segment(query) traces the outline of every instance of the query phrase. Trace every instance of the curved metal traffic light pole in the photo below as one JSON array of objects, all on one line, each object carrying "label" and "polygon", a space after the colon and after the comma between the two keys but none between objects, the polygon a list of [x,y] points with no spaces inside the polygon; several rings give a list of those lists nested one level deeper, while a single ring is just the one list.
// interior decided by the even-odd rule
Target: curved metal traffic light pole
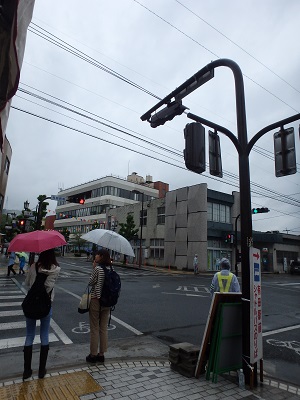
[{"label": "curved metal traffic light pole", "polygon": [[[227,59],[220,59],[210,63],[203,68],[141,116],[141,120],[148,120],[151,124],[151,114],[164,105],[169,104],[174,98],[180,105],[182,99],[214,76],[214,69],[220,67],[226,67],[230,68],[234,76],[235,86],[237,129],[237,137],[227,129],[223,127],[191,113],[187,113],[187,117],[203,124],[209,126],[226,135],[236,147],[239,157],[239,179],[240,201],[241,235],[242,291],[242,325],[243,337],[242,341],[243,367],[245,374],[246,383],[250,383],[250,371],[253,371],[253,366],[250,365],[250,261],[249,249],[253,246],[252,229],[252,219],[250,181],[249,154],[253,146],[258,139],[271,130],[300,119],[300,114],[298,114],[268,126],[257,133],[248,144],[247,132],[244,89],[243,76],[240,67],[234,61]],[[159,113],[161,126],[166,120],[170,120],[179,114],[169,115],[169,110],[166,108]],[[255,384],[257,382],[256,365],[254,364],[254,373],[251,373]]]}]

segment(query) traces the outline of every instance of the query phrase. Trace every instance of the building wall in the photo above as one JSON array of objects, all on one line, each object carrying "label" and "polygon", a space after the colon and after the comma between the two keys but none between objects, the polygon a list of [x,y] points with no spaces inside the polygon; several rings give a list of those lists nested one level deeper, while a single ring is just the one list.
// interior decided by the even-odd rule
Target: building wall
[{"label": "building wall", "polygon": [[192,269],[194,255],[198,253],[199,263],[199,269],[203,271],[207,269],[207,184],[203,184],[190,187],[181,188],[167,193],[166,198],[165,248],[165,265],[175,266],[180,269]]},{"label": "building wall", "polygon": [[12,155],[12,149],[10,144],[5,135],[4,140],[3,147],[3,151],[2,153],[0,152],[1,167],[0,172],[0,209],[1,215],[3,209],[6,190],[8,179],[10,166]]},{"label": "building wall", "polygon": [[[146,199],[159,197],[159,191],[153,188],[152,184],[144,183],[136,183],[142,181],[144,182],[143,178],[133,173],[127,180],[111,176],[104,177],[94,181],[89,182],[59,191],[58,196],[66,198],[76,195],[82,195],[85,200],[84,205],[73,203],[68,203],[64,201],[58,202],[56,210],[57,218],[53,226],[57,229],[67,228],[71,230],[71,233],[84,233],[90,230],[95,222],[100,223],[102,229],[106,227],[107,213],[108,208],[122,208],[124,205],[137,203],[140,199],[143,192]],[[91,198],[92,190],[104,187],[111,187],[121,189],[130,193],[131,198],[122,197],[109,194]],[[97,206],[103,206],[102,213],[92,214],[89,212],[89,208]],[[82,214],[85,209],[85,215]]]}]

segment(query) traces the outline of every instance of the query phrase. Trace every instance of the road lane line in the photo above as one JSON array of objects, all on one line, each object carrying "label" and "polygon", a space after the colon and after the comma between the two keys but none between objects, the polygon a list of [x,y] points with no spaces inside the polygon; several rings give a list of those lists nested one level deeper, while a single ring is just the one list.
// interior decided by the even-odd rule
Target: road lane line
[{"label": "road lane line", "polygon": [[267,336],[279,333],[286,332],[291,330],[298,329],[300,328],[300,325],[296,325],[288,327],[275,330],[266,332],[265,332],[261,335],[264,336],[262,337]]},{"label": "road lane line", "polygon": [[72,341],[63,331],[53,319],[51,317],[51,324],[50,322],[51,327],[54,331],[56,334],[64,344],[70,344],[74,343]]},{"label": "road lane line", "polygon": [[[137,335],[142,335],[144,334],[128,324],[117,318],[112,315],[111,317],[114,321],[118,323],[125,328],[129,330]],[[79,301],[81,298],[82,297],[78,295],[68,290],[67,290],[60,286],[56,285],[55,287],[65,292],[78,299]]]}]

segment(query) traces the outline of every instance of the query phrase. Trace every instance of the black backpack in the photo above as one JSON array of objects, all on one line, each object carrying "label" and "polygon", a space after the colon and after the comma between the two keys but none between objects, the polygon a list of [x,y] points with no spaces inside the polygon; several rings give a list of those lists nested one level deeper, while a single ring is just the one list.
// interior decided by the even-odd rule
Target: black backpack
[{"label": "black backpack", "polygon": [[113,308],[117,304],[121,289],[121,281],[120,277],[117,273],[117,272],[113,270],[113,269],[111,265],[108,269],[106,266],[101,266],[105,274],[105,277],[102,290],[100,301],[100,305],[103,307],[109,307]]},{"label": "black backpack", "polygon": [[22,307],[25,317],[32,319],[38,320],[48,315],[50,311],[51,307],[51,292],[47,293],[46,289],[44,284],[48,276],[48,275],[38,272],[38,267],[39,266],[35,265],[36,271],[36,278],[33,284],[29,290],[27,294],[22,303]]}]

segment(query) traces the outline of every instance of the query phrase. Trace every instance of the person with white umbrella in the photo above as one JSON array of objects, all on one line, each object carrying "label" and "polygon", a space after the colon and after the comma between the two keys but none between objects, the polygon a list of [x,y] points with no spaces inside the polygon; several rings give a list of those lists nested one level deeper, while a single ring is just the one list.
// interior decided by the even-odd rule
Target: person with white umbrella
[{"label": "person with white umbrella", "polygon": [[103,249],[98,251],[97,250],[93,264],[93,270],[89,282],[89,286],[92,286],[91,291],[91,299],[89,312],[90,328],[90,354],[86,357],[86,361],[90,363],[105,362],[104,354],[107,350],[108,344],[108,334],[107,329],[110,311],[110,307],[102,307],[100,304],[100,300],[105,277],[105,272],[101,266],[110,266],[111,264],[110,254],[107,250]]}]

